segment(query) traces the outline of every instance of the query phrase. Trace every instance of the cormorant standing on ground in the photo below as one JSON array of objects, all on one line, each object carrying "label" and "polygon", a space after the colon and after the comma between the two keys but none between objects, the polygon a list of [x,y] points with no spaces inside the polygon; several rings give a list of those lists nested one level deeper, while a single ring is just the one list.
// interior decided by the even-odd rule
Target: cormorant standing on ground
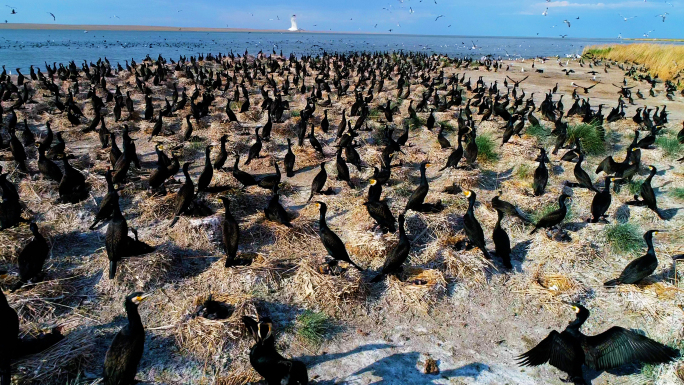
[{"label": "cormorant standing on ground", "polygon": [[135,292],[126,297],[125,302],[125,308],[128,319],[128,325],[124,326],[116,335],[105,355],[103,383],[106,385],[125,385],[134,384],[138,366],[143,354],[145,339],[145,331],[138,310],[139,304],[149,296],[140,292]]},{"label": "cormorant standing on ground", "polygon": [[341,239],[327,226],[326,219],[327,205],[320,201],[316,203],[320,210],[319,227],[319,234],[322,242],[328,253],[334,260],[331,265],[335,264],[339,261],[345,261],[361,271],[363,270],[351,260],[348,254],[345,246]]},{"label": "cormorant standing on ground", "polygon": [[636,284],[653,273],[658,265],[658,261],[653,244],[653,236],[658,234],[659,230],[649,230],[643,236],[648,248],[646,254],[634,260],[627,265],[618,278],[605,282],[603,286],[614,286],[622,284]]}]

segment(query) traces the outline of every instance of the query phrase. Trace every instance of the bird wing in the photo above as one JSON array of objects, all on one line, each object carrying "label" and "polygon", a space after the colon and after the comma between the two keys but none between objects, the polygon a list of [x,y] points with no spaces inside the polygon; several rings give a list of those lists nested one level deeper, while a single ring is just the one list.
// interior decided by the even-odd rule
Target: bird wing
[{"label": "bird wing", "polygon": [[576,360],[576,354],[571,344],[564,340],[560,333],[554,330],[543,340],[535,347],[518,357],[520,366],[538,366],[547,363],[563,371],[568,372],[572,371],[573,367],[572,363]]},{"label": "bird wing", "polygon": [[621,327],[615,326],[602,333],[595,336],[587,336],[583,347],[585,351],[585,361],[586,365],[595,370],[604,370],[618,367],[631,362],[638,361],[649,363],[658,363],[671,361],[679,355],[676,350],[651,339]]}]

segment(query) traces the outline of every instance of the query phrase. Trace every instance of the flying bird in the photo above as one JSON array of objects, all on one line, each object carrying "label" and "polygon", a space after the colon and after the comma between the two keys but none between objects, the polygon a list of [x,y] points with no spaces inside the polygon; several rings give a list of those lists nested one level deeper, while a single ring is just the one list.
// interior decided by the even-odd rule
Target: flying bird
[{"label": "flying bird", "polygon": [[410,13],[413,14],[414,12],[411,6],[410,8]]},{"label": "flying bird", "polygon": [[570,27],[571,25],[569,21],[567,19],[563,21],[563,22],[567,24],[570,29]]},{"label": "flying bird", "polygon": [[543,16],[547,16],[548,14],[548,6],[542,14]]},{"label": "flying bird", "polygon": [[621,18],[622,17],[623,18],[625,22],[629,20],[630,19],[635,18],[638,16],[626,17],[622,16],[624,15],[619,14]]},{"label": "flying bird", "polygon": [[46,12],[52,16],[54,21],[56,21],[56,18],[54,14],[50,12]]},{"label": "flying bird", "polygon": [[563,35],[559,35],[560,37],[564,39],[564,38],[568,36],[567,34]]},{"label": "flying bird", "polygon": [[669,15],[669,13],[665,12],[665,13],[660,15],[656,15],[656,17],[661,17],[663,22],[665,22],[667,15]]},{"label": "flying bird", "polygon": [[643,34],[644,37],[648,38],[652,31],[653,32],[656,30],[652,30],[650,31],[649,31]]},{"label": "flying bird", "polygon": [[435,21],[436,21],[440,18],[445,16],[444,15],[440,15],[436,17]]},{"label": "flying bird", "polygon": [[11,10],[11,14],[15,14],[17,13],[15,9],[15,7],[7,5],[5,6],[11,8],[12,12]]}]

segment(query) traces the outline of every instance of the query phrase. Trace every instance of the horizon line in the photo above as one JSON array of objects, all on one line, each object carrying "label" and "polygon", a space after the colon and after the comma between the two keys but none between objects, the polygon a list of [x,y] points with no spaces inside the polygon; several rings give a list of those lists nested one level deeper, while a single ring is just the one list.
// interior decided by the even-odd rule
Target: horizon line
[{"label": "horizon line", "polygon": [[[121,31],[160,32],[208,32],[239,33],[283,33],[294,34],[301,33],[324,34],[354,34],[412,36],[433,36],[456,37],[477,37],[500,38],[560,39],[558,37],[546,36],[507,36],[485,35],[443,35],[377,32],[361,31],[333,31],[311,30],[300,29],[299,31],[290,31],[286,29],[264,29],[242,28],[188,27],[161,26],[147,25],[128,25],[106,24],[54,24],[32,23],[1,23],[0,30],[66,30]],[[619,39],[607,37],[569,37],[565,40],[580,39],[613,40]],[[624,38],[621,40],[635,40],[639,38],[628,39]],[[669,40],[664,38],[659,40]]]}]

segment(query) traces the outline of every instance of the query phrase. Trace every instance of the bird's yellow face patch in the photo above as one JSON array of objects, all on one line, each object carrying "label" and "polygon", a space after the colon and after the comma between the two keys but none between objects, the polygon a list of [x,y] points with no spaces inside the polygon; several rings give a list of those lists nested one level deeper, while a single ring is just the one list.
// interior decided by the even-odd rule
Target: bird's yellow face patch
[{"label": "bird's yellow face patch", "polygon": [[430,163],[426,163],[425,165],[426,167],[430,167],[433,165]]},{"label": "bird's yellow face patch", "polygon": [[654,231],[653,235],[657,235],[659,232],[658,231]]},{"label": "bird's yellow face patch", "polygon": [[370,179],[369,181],[370,185],[374,186],[375,184],[376,186],[377,181],[374,179]]},{"label": "bird's yellow face patch", "polygon": [[579,313],[580,312],[580,308],[576,306],[572,306],[572,308],[575,313]]},{"label": "bird's yellow face patch", "polygon": [[649,170],[654,170],[654,167],[653,166],[649,166]]},{"label": "bird's yellow face patch", "polygon": [[164,150],[164,146],[161,144],[159,144],[158,147],[160,150]]},{"label": "bird's yellow face patch", "polygon": [[136,304],[139,304],[149,296],[147,295],[139,295],[141,296],[137,296],[132,299],[132,302]]},{"label": "bird's yellow face patch", "polygon": [[470,197],[472,194],[472,192],[468,190],[464,191],[463,193],[466,197]]}]

